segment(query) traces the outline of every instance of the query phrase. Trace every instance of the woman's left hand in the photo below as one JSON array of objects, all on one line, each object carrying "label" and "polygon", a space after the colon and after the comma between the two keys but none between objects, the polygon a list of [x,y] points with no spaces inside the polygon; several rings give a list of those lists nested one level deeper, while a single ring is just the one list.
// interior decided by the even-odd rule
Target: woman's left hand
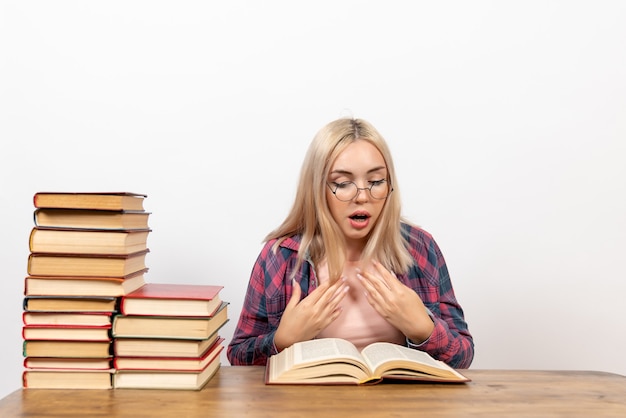
[{"label": "woman's left hand", "polygon": [[434,323],[428,314],[427,310],[418,294],[398,280],[396,276],[377,261],[373,261],[374,271],[357,271],[357,277],[365,289],[368,302],[377,312],[391,324],[398,329],[410,340],[416,344],[420,344],[429,338],[434,328]]}]

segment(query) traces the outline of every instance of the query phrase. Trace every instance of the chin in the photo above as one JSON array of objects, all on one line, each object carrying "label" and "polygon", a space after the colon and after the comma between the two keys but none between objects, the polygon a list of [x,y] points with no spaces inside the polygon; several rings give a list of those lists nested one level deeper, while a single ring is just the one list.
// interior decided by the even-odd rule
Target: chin
[{"label": "chin", "polygon": [[351,240],[355,241],[362,240],[367,240],[370,234],[371,230],[369,228],[365,230],[355,231],[352,230],[348,232],[344,231],[344,235],[347,240]]}]

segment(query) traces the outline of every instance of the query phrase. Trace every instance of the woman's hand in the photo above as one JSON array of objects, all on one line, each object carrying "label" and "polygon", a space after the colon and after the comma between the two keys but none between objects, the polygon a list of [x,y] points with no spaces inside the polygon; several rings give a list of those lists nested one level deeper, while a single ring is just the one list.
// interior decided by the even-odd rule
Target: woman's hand
[{"label": "woman's hand", "polygon": [[320,285],[305,298],[300,301],[302,292],[299,284],[294,281],[292,296],[286,307],[274,337],[274,344],[279,352],[297,342],[313,339],[322,330],[335,320],[342,313],[339,304],[344,297],[349,288],[345,283],[345,279],[341,278],[331,285],[329,281]]},{"label": "woman's hand", "polygon": [[400,282],[395,275],[378,262],[373,261],[374,271],[358,271],[357,276],[365,289],[367,299],[371,306],[384,318],[414,343],[419,344],[427,340],[434,330],[434,324],[418,294],[414,291]]}]

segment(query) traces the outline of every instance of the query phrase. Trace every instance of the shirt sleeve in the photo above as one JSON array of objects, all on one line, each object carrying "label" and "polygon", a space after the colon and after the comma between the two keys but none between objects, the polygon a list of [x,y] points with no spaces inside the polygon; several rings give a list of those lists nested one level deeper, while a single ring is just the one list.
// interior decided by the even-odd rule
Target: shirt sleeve
[{"label": "shirt sleeve", "polygon": [[253,267],[241,313],[232,339],[227,348],[227,357],[231,365],[265,365],[269,357],[277,352],[274,342],[274,335],[282,313],[286,304],[286,287],[284,279],[285,273],[284,269],[285,263],[281,261],[279,256],[272,251],[272,241],[264,246]]},{"label": "shirt sleeve", "polygon": [[437,243],[428,233],[422,230],[413,231],[410,236],[411,250],[417,263],[409,275],[410,286],[419,294],[427,308],[434,324],[434,329],[429,338],[417,346],[407,339],[407,346],[424,351],[455,368],[469,368],[474,356],[474,347],[473,338],[466,323],[463,310],[456,298],[445,260]]}]

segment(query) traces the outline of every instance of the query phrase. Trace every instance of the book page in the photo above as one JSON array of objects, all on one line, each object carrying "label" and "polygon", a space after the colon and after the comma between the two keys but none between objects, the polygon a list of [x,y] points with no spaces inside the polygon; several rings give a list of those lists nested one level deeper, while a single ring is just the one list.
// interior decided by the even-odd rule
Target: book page
[{"label": "book page", "polygon": [[345,340],[332,338],[325,338],[301,342],[295,345],[294,358],[294,364],[307,363],[316,362],[341,358],[350,358],[362,363],[363,359],[359,352],[353,344]]},{"label": "book page", "polygon": [[426,353],[422,351],[411,349],[410,348],[390,343],[375,343],[364,348],[362,353],[371,369],[373,370],[380,366],[384,362],[392,360],[409,360],[431,366],[437,368],[441,368],[440,362],[436,360]]},{"label": "book page", "polygon": [[269,363],[269,381],[275,383],[279,382],[322,383],[336,382],[345,383],[357,383],[368,380],[370,373],[364,360],[354,345],[347,341],[339,339],[329,338],[298,342],[270,358]]}]

